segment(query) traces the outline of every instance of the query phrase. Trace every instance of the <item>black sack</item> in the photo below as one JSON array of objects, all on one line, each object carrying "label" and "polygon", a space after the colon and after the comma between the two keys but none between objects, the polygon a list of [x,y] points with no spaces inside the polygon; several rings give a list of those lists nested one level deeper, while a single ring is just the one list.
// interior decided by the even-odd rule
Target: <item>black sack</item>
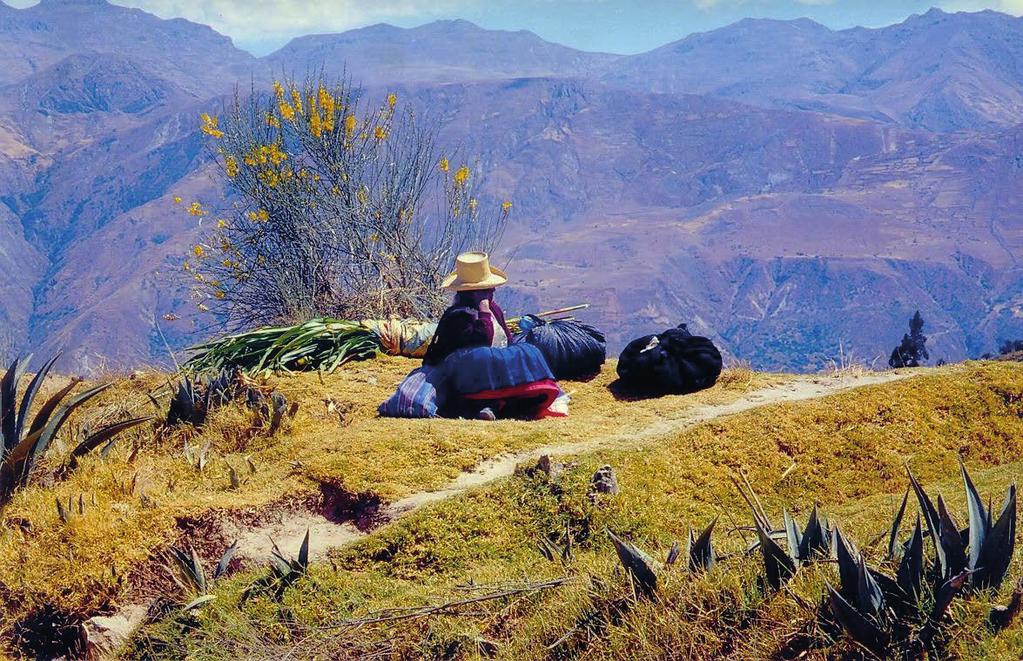
[{"label": "black sack", "polygon": [[617,369],[622,385],[635,392],[653,395],[676,394],[690,394],[713,386],[722,370],[722,358],[718,349],[708,338],[692,335],[684,324],[659,334],[644,336],[629,343],[620,357]]},{"label": "black sack", "polygon": [[577,379],[597,374],[606,359],[606,341],[603,333],[589,325],[573,320],[556,320],[548,322],[533,315],[527,315],[523,320],[529,329],[515,338],[517,342],[525,342],[537,346],[545,358],[550,369],[557,379]]}]

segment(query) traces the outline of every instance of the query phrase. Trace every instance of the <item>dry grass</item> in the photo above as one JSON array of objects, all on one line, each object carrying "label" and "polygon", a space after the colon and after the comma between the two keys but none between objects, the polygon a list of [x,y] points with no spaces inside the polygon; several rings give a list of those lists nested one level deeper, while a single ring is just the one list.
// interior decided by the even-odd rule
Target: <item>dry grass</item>
[{"label": "dry grass", "polygon": [[[240,405],[218,410],[201,433],[189,431],[159,432],[155,425],[129,433],[107,459],[89,456],[68,480],[49,485],[39,483],[24,490],[0,514],[0,596],[7,606],[0,615],[0,639],[10,640],[17,622],[48,604],[59,604],[61,610],[76,618],[107,611],[145,597],[155,569],[152,561],[164,547],[189,535],[206,556],[221,552],[224,540],[203,537],[209,529],[189,532],[196,523],[214,521],[219,517],[258,518],[260,513],[318,495],[321,484],[328,483],[347,492],[393,500],[417,491],[440,487],[457,474],[496,454],[618,432],[624,427],[640,428],[667,417],[681,417],[694,405],[732,401],[751,388],[784,381],[789,377],[754,374],[692,397],[634,402],[617,401],[607,388],[614,372],[612,364],[593,382],[563,384],[574,397],[573,414],[569,419],[537,422],[407,421],[376,418],[376,408],[415,363],[395,357],[349,365],[332,376],[306,374],[272,380],[274,385],[300,407],[297,416],[273,439],[252,431],[252,414]],[[158,391],[168,376],[150,372],[123,379],[88,416],[165,411],[165,398],[154,411],[145,392]],[[54,500],[77,500],[80,493],[87,504],[85,515],[60,524]],[[187,462],[182,449],[186,439],[194,449],[210,444],[208,465],[201,472]],[[241,485],[232,487],[229,465],[243,475]],[[245,470],[249,459],[258,467],[254,475]],[[51,463],[61,461],[59,450]]]},{"label": "dry grass", "polygon": [[[664,573],[659,603],[635,602],[603,531],[610,528],[662,559],[673,541],[721,513],[716,542],[719,553],[734,553],[745,547],[747,509],[727,479],[738,468],[745,469],[775,519],[786,506],[802,520],[816,500],[874,560],[878,552],[867,544],[881,534],[906,485],[904,466],[907,462],[929,488],[945,493],[960,517],[963,506],[956,461],[965,460],[983,494],[999,495],[1023,467],[1023,384],[1019,365],[986,363],[945,368],[905,381],[856,390],[816,401],[774,406],[699,425],[643,451],[605,451],[578,457],[579,465],[554,480],[526,473],[423,510],[336,554],[277,602],[260,598],[239,606],[239,592],[260,572],[243,573],[220,588],[217,601],[181,633],[182,618],[171,618],[147,629],[135,652],[208,658],[294,656],[472,658],[483,654],[506,658],[769,658],[805,653],[813,659],[852,651],[846,643],[816,649],[823,639],[810,631],[824,580],[836,581],[828,566],[802,572],[790,588],[809,608],[787,594],[765,595],[758,587],[756,562],[733,557],[708,575],[695,578],[678,571]],[[574,581],[556,590],[464,608],[429,618],[351,628],[332,628],[333,623],[392,609],[461,599],[469,591],[569,574]],[[947,654],[966,658],[1018,658],[1023,650],[1023,626],[1019,624],[995,638],[982,625],[988,597],[955,606]],[[604,462],[616,467],[623,493],[593,501],[587,495],[589,476]],[[569,529],[575,550],[569,564],[544,560],[536,545],[542,537],[559,543]],[[1021,575],[1018,561],[1011,569],[1011,580]]]}]

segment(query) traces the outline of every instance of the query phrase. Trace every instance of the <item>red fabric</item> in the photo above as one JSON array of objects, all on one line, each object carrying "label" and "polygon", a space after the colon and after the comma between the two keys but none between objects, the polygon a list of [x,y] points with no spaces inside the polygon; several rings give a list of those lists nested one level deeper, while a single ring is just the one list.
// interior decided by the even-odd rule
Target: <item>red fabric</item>
[{"label": "red fabric", "polygon": [[563,414],[551,412],[549,408],[560,395],[561,391],[556,382],[550,379],[547,379],[501,389],[486,391],[465,395],[465,399],[490,401],[496,403],[499,407],[510,400],[536,399],[536,410],[531,419],[541,419],[547,417],[564,417]]}]

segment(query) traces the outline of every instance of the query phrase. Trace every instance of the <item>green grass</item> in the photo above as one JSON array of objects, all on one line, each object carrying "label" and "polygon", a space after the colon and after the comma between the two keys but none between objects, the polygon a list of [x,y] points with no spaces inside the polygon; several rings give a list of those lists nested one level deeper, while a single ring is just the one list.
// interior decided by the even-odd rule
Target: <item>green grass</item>
[{"label": "green grass", "polygon": [[[413,421],[378,419],[375,410],[417,361],[386,357],[348,365],[332,375],[302,374],[271,379],[271,383],[301,408],[274,439],[252,432],[252,414],[239,404],[216,411],[203,431],[161,430],[157,424],[126,433],[109,458],[87,457],[69,479],[48,485],[44,474],[0,512],[0,595],[6,607],[0,613],[0,641],[13,653],[12,641],[19,622],[53,604],[71,619],[81,619],[151,598],[167,585],[159,560],[163,549],[189,536],[188,527],[197,522],[213,526],[220,519],[255,518],[319,496],[321,484],[389,502],[418,491],[439,488],[463,471],[497,454],[615,433],[624,423],[639,428],[667,418],[682,417],[693,405],[729,402],[751,389],[792,378],[734,370],[726,373],[719,386],[698,396],[641,402],[619,402],[606,390],[614,372],[612,364],[593,382],[563,384],[576,397],[571,418],[537,422]],[[167,375],[147,374],[119,381],[91,414],[132,416],[148,412],[165,412],[166,398],[155,411],[145,394],[166,381]],[[86,514],[63,524],[58,520],[55,498],[77,500],[81,493],[87,504]],[[225,540],[205,532],[188,538],[208,560],[222,552]],[[186,438],[194,449],[210,443],[209,463],[202,473],[190,466],[182,453]],[[232,488],[228,465],[242,473],[242,484]],[[58,466],[67,452],[57,448],[47,464]],[[251,459],[258,471],[249,475],[246,460]]]},{"label": "green grass", "polygon": [[[260,596],[240,604],[239,594],[264,571],[247,571],[222,583],[215,601],[197,616],[170,615],[148,627],[136,641],[133,655],[203,658],[282,656],[472,658],[483,655],[520,659],[565,658],[761,658],[806,652],[811,658],[855,652],[844,639],[833,644],[812,627],[825,580],[835,583],[834,569],[821,565],[801,572],[786,592],[770,596],[758,587],[759,563],[740,554],[750,537],[748,512],[728,477],[743,468],[775,521],[785,506],[803,521],[815,501],[876,562],[880,551],[867,545],[883,533],[906,486],[906,462],[931,491],[946,494],[959,519],[966,519],[956,462],[964,459],[983,494],[997,501],[1023,465],[1023,381],[1018,364],[972,364],[941,369],[906,381],[866,388],[814,401],[773,406],[700,425],[641,450],[596,452],[575,458],[580,464],[553,480],[527,472],[419,511],[320,562],[278,602]],[[662,573],[658,603],[635,600],[604,532],[609,528],[662,560],[673,541],[721,514],[715,541],[718,553],[735,554],[707,575],[695,577],[677,569]],[[995,638],[983,627],[991,596],[956,603],[944,643],[948,655],[970,658],[1016,658],[1023,652],[1023,627],[1018,623]],[[485,602],[426,617],[352,627],[338,625],[393,609],[447,603],[502,586],[562,577],[571,577],[567,585],[537,593]],[[616,467],[623,492],[593,500],[587,494],[590,475],[603,463]],[[568,530],[573,540],[573,557],[566,565],[546,560],[536,547],[541,537],[561,544]],[[1017,559],[1006,585],[1022,574]]]}]

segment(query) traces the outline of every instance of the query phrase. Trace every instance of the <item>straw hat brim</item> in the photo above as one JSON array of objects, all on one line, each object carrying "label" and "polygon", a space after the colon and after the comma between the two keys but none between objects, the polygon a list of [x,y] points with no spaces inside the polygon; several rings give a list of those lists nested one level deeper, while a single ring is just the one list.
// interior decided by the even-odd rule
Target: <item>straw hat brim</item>
[{"label": "straw hat brim", "polygon": [[489,276],[480,281],[470,282],[459,281],[457,272],[450,273],[442,282],[442,288],[452,291],[470,291],[494,288],[498,287],[507,283],[507,277],[504,271],[495,267],[491,266]]}]

